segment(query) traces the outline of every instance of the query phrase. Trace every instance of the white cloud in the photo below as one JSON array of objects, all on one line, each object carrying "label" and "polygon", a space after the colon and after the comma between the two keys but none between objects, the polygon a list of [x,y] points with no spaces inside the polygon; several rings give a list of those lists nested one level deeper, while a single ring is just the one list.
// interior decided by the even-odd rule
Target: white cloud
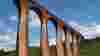
[{"label": "white cloud", "polygon": [[[38,18],[36,19],[32,19],[29,23],[30,27],[39,27],[40,26],[40,22]],[[34,17],[34,16],[33,15],[33,17]]]},{"label": "white cloud", "polygon": [[80,27],[79,23],[74,21],[71,21],[67,23],[69,24],[69,25],[75,29],[75,30],[80,31]]},{"label": "white cloud", "polygon": [[96,25],[96,33],[99,38],[100,36],[100,25]]},{"label": "white cloud", "polygon": [[17,19],[17,16],[11,16],[8,18],[12,21],[17,21],[18,17]]},{"label": "white cloud", "polygon": [[50,39],[49,41],[49,45],[52,46],[52,45],[56,45],[56,39]]},{"label": "white cloud", "polygon": [[95,24],[97,23],[92,23],[88,25],[80,25],[79,23],[72,21],[68,23],[74,28],[74,29],[78,31],[83,35],[85,39],[95,39],[97,35],[98,32],[100,35],[100,32],[96,30],[100,30],[99,26],[97,25]]},{"label": "white cloud", "polygon": [[10,47],[15,48],[16,44],[16,33],[12,32],[1,32],[0,35],[0,48],[12,48]]},{"label": "white cloud", "polygon": [[38,16],[35,12],[34,14],[34,11],[29,11],[29,19],[31,26],[41,26],[39,25],[41,24]]}]

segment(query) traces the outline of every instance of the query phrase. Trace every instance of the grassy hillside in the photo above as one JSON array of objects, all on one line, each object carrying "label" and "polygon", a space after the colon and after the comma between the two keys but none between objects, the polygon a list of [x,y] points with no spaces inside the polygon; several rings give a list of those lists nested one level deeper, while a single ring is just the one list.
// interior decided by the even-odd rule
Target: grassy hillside
[{"label": "grassy hillside", "polygon": [[100,50],[100,39],[96,40],[98,39],[90,41],[85,40],[87,41],[85,43],[84,41],[81,45],[80,55],[83,56],[100,56],[100,52],[99,54]]}]

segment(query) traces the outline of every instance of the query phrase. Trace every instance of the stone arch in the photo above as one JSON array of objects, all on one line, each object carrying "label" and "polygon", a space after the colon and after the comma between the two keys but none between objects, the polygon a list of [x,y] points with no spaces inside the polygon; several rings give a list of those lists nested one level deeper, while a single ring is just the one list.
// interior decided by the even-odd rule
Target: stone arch
[{"label": "stone arch", "polygon": [[[73,38],[73,41],[72,40],[73,46],[77,47],[76,46],[78,42],[77,40],[76,42],[77,38],[79,41],[80,35],[80,33],[76,31],[72,28],[66,24],[65,24],[63,20],[59,19],[59,18],[48,11],[48,9],[42,6],[36,2],[37,1],[32,0],[32,4],[33,3],[31,7],[29,6],[28,5],[28,0],[17,0],[19,1],[18,5],[18,9],[19,17],[20,21],[18,26],[20,26],[18,30],[19,30],[19,31],[17,35],[18,35],[17,40],[19,41],[16,41],[20,43],[18,44],[19,50],[18,48],[19,52],[19,56],[28,56],[28,49],[26,45],[27,45],[27,38],[28,40],[27,36],[28,37],[27,33],[28,35],[27,31],[28,33],[27,26],[28,28],[27,22],[28,8],[32,9],[33,10],[37,13],[40,18],[41,24],[41,30],[42,34],[41,32],[42,39],[41,37],[40,48],[41,46],[43,56],[51,56],[47,54],[49,54],[48,39],[47,34],[48,36],[47,28],[48,30],[47,25],[48,20],[52,21],[54,24],[56,29],[58,29],[58,28],[62,30],[64,30],[65,34],[65,43],[64,43],[66,47],[65,49],[66,49],[67,54],[65,54],[65,55],[70,56],[79,56],[79,51],[78,53],[79,49],[79,48],[73,48],[73,50],[72,52],[70,47],[69,49],[69,45],[70,45],[68,41],[69,35],[73,35],[73,37],[72,36],[69,38]],[[65,56],[64,55],[63,53],[62,55],[62,52],[60,54],[61,56]],[[64,50],[58,50],[58,52],[59,54],[59,51],[63,51]],[[77,34],[79,37],[76,37]],[[73,33],[75,34],[70,34]],[[50,13],[50,15],[48,14]],[[79,47],[79,45],[77,46]],[[45,32],[42,32],[43,31]]]}]

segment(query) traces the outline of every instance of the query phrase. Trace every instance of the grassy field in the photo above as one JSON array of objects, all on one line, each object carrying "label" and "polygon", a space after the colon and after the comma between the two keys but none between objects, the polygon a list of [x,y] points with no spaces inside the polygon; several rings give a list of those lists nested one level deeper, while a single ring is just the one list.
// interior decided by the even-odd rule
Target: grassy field
[{"label": "grassy field", "polygon": [[[80,48],[80,56],[100,56],[100,39],[98,40],[94,40],[87,42],[89,41],[82,42],[80,46],[81,50]],[[28,49],[31,51],[29,53],[31,54],[28,56],[40,56],[40,49],[35,47]]]},{"label": "grassy field", "polygon": [[87,43],[86,42],[81,44],[84,44],[82,45],[81,45],[80,56],[100,56],[100,40],[94,40],[92,44],[92,41],[91,41]]},{"label": "grassy field", "polygon": [[40,48],[35,47],[31,47],[30,49],[29,47],[29,56],[40,56]]}]

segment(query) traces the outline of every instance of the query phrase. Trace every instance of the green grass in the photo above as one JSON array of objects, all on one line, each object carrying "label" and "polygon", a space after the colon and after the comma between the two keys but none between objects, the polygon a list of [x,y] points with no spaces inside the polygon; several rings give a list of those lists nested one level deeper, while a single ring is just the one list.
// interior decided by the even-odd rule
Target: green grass
[{"label": "green grass", "polygon": [[92,52],[92,56],[94,56],[93,50],[94,51],[96,47],[96,45],[95,44],[91,45],[88,43],[81,43],[84,45],[81,46],[80,55],[83,56],[90,56]]},{"label": "green grass", "polygon": [[96,40],[95,43],[90,44],[88,43],[81,43],[85,46],[81,47],[80,53],[80,56],[100,56],[100,39],[98,40]]},{"label": "green grass", "polygon": [[29,56],[40,56],[40,48],[35,47],[31,47],[30,49],[29,47]]}]

